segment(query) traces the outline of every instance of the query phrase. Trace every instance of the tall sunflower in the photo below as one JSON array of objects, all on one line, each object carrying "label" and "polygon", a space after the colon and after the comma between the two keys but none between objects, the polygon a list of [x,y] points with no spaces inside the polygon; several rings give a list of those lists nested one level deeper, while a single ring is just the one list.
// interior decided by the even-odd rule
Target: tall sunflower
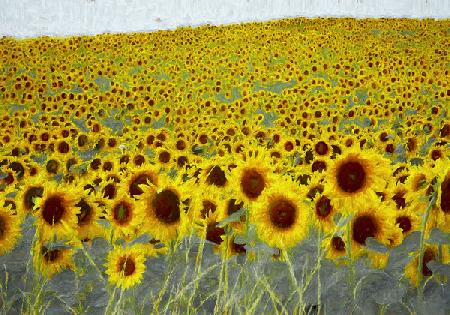
[{"label": "tall sunflower", "polygon": [[[21,236],[21,229],[20,225],[22,221],[20,216],[14,214],[10,207],[4,207],[2,202],[0,209],[0,256],[12,250],[16,245],[18,241]],[[0,203],[2,200],[0,198]]]},{"label": "tall sunflower", "polygon": [[65,248],[53,249],[48,248],[44,244],[40,242],[36,242],[33,248],[33,264],[36,271],[40,273],[45,277],[50,278],[61,271],[65,269],[73,269],[74,265],[72,257],[73,255],[73,250]]},{"label": "tall sunflower", "polygon": [[302,201],[306,193],[291,181],[283,181],[279,180],[277,183],[270,187],[262,193],[261,198],[252,206],[250,215],[251,217],[251,222],[255,224],[259,238],[270,246],[285,249],[293,247],[307,236],[310,222],[309,218],[310,214],[310,208]]},{"label": "tall sunflower", "polygon": [[41,174],[40,175],[26,180],[22,188],[18,193],[16,199],[18,202],[18,212],[24,217],[32,212],[35,204],[35,198],[42,197],[45,189],[45,183],[47,179],[45,175]]},{"label": "tall sunflower", "polygon": [[138,206],[143,212],[143,229],[155,238],[163,242],[176,239],[180,239],[188,233],[189,227],[189,221],[185,204],[190,195],[184,183],[180,177],[171,178],[167,175],[161,174],[157,186],[153,185],[148,186],[144,185],[139,186],[143,190],[143,194],[139,198]]},{"label": "tall sunflower", "polygon": [[138,206],[138,202],[129,196],[125,190],[126,189],[121,189],[118,193],[117,198],[113,200],[108,200],[106,203],[106,218],[111,224],[113,228],[111,232],[115,233],[112,238],[117,239],[119,238],[130,239],[135,236],[143,221],[143,213],[142,208]]},{"label": "tall sunflower", "polygon": [[390,173],[389,161],[372,151],[355,149],[349,149],[337,158],[331,166],[326,177],[325,187],[325,192],[342,211],[349,212],[360,205],[364,205],[370,199],[376,197],[376,191],[383,191],[386,185],[386,178]]},{"label": "tall sunflower", "polygon": [[106,272],[109,278],[109,282],[125,290],[141,282],[146,268],[145,265],[145,254],[146,250],[139,244],[126,248],[116,247],[109,252],[107,258],[105,265],[107,269]]},{"label": "tall sunflower", "polygon": [[270,187],[274,180],[274,168],[269,157],[261,150],[254,149],[254,150],[249,149],[244,151],[244,161],[238,160],[236,161],[237,167],[232,169],[231,174],[230,186],[235,187],[238,192],[238,201],[244,201],[244,203],[249,204],[257,201],[265,189]]},{"label": "tall sunflower", "polygon": [[[46,185],[45,190],[41,198],[35,199],[34,210],[36,211],[32,214],[38,219],[36,221],[37,227],[43,240],[47,240],[54,236],[58,238],[72,237],[72,229],[75,229],[77,224],[77,215],[81,210],[75,205],[83,195],[83,191],[70,185],[59,185],[54,182],[51,182]],[[65,225],[69,226],[70,230],[66,228]]]},{"label": "tall sunflower", "polygon": [[450,159],[446,158],[443,158],[437,161],[436,160],[435,172],[438,176],[437,180],[438,194],[436,205],[438,209],[438,227],[445,232],[450,233]]},{"label": "tall sunflower", "polygon": [[389,247],[398,245],[402,239],[402,231],[398,225],[396,225],[396,212],[390,207],[376,199],[368,200],[365,205],[359,205],[353,212],[353,217],[350,223],[351,250],[352,256],[358,257],[365,252],[366,240],[370,237],[374,238],[376,241]]}]

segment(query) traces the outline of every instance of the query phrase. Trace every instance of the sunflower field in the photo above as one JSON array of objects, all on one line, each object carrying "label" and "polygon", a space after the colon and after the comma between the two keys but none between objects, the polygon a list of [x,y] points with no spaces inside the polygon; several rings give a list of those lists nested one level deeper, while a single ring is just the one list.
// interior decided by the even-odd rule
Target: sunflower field
[{"label": "sunflower field", "polygon": [[223,26],[184,27],[169,31],[56,38],[17,39],[6,37],[0,39],[0,314],[431,314],[450,314],[450,20],[297,18]]}]

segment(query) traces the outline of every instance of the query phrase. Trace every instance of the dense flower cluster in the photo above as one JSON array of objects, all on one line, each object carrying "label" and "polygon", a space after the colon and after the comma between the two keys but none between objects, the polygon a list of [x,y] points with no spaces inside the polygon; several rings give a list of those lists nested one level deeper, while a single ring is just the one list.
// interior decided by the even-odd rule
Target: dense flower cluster
[{"label": "dense flower cluster", "polygon": [[[296,246],[315,229],[323,237],[322,244],[328,258],[344,265],[366,254],[375,267],[384,268],[389,254],[369,252],[366,245],[369,237],[388,248],[400,245],[405,237],[414,231],[423,231],[426,240],[433,228],[450,233],[450,106],[448,21],[417,20],[289,19],[265,23],[255,23],[218,27],[182,28],[174,31],[61,38],[44,37],[28,40],[0,39],[1,64],[0,73],[0,255],[10,252],[21,237],[21,223],[26,216],[34,216],[37,232],[33,254],[35,269],[50,277],[64,268],[76,269],[71,257],[83,244],[101,236],[116,245],[107,258],[107,274],[112,282],[125,289],[141,282],[145,259],[166,252],[168,244],[193,234],[215,244],[216,253],[227,259],[235,255],[255,257],[250,245],[234,240],[254,226],[258,241],[284,251]],[[431,260],[450,263],[449,248],[425,244],[422,276],[418,275],[418,253],[404,271],[414,284],[433,273],[426,265]],[[144,234],[152,236],[150,243],[134,245],[128,243]],[[47,244],[55,240],[67,243],[67,248],[50,249]],[[116,244],[119,239],[125,241],[125,247]],[[424,227],[423,214],[429,216]]]}]

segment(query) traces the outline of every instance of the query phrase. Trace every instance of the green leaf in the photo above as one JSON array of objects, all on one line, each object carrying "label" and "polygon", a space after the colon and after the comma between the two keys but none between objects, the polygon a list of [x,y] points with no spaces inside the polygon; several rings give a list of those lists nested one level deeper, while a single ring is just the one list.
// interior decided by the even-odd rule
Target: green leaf
[{"label": "green leaf", "polygon": [[229,224],[233,222],[240,222],[241,220],[241,216],[246,214],[246,212],[245,208],[240,208],[239,210],[230,215],[226,218],[220,222],[219,221],[218,227],[220,227],[222,228]]}]

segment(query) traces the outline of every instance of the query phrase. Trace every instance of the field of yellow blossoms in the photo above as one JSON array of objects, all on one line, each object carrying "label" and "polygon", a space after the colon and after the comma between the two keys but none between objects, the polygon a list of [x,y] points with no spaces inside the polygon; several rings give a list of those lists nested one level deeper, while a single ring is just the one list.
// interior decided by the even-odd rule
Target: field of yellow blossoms
[{"label": "field of yellow blossoms", "polygon": [[171,31],[58,38],[46,37],[22,40],[3,37],[0,41],[0,314],[450,314],[450,21],[395,19],[296,19],[223,26],[186,27]]}]

